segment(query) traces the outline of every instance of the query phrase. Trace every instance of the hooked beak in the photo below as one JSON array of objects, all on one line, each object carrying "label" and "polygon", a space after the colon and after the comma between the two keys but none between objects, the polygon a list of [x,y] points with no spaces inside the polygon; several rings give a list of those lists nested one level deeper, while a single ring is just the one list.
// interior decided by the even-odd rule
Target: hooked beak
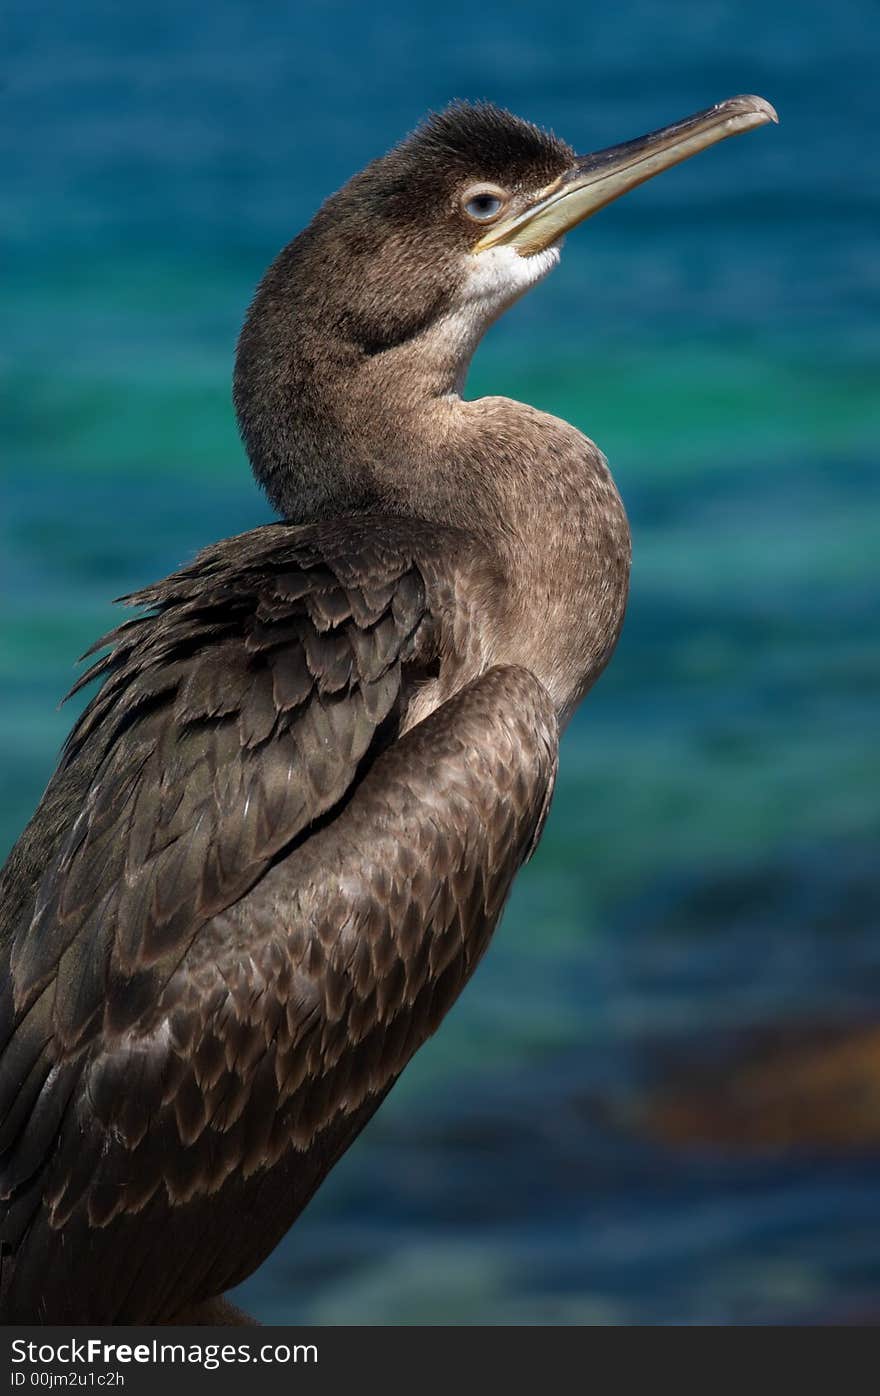
[{"label": "hooked beak", "polygon": [[760,96],[739,95],[645,136],[576,159],[574,165],[539,195],[533,205],[493,227],[474,247],[474,253],[499,245],[513,246],[521,256],[529,256],[548,247],[570,229],[633,188],[717,142],[778,119],[775,109]]}]

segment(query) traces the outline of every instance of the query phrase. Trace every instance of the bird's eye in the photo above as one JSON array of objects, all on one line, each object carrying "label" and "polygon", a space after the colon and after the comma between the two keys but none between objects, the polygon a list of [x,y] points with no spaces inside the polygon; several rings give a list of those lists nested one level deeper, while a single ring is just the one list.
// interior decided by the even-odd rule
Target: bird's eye
[{"label": "bird's eye", "polygon": [[478,223],[487,223],[496,217],[505,206],[506,198],[503,191],[489,188],[468,191],[464,196],[462,201],[464,210],[469,217]]}]

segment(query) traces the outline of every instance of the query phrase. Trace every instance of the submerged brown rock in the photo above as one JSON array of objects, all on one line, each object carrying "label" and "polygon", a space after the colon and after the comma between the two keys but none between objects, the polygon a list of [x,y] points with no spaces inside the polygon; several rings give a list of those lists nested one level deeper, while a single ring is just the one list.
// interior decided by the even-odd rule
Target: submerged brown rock
[{"label": "submerged brown rock", "polygon": [[880,1151],[880,1027],[875,1023],[844,1024],[826,1023],[783,1033],[766,1031],[706,1069],[667,1083],[638,1111],[640,1126],[666,1143],[714,1148],[730,1155],[753,1152],[788,1154],[845,1154]]}]

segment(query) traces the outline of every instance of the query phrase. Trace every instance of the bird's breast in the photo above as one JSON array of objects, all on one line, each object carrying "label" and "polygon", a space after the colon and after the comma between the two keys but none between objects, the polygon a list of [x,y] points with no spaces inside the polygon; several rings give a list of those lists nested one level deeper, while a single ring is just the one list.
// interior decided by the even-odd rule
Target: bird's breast
[{"label": "bird's breast", "polygon": [[608,663],[621,632],[628,595],[631,558],[631,537],[625,509],[603,454],[592,442],[567,424],[536,413],[541,421],[541,450],[535,449],[535,470],[517,513],[514,545],[507,550],[510,601],[503,635],[499,637],[499,662],[520,663],[541,679],[555,703],[558,718],[563,724]]}]

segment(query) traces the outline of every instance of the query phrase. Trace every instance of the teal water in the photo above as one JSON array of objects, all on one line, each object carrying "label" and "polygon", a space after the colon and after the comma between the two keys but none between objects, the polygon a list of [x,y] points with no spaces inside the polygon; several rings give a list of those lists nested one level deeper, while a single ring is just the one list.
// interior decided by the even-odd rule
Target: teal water
[{"label": "teal water", "polygon": [[329,190],[451,96],[491,97],[589,150],[628,137],[739,91],[759,91],[778,106],[782,124],[721,147],[638,191],[569,238],[561,269],[492,330],[475,363],[468,392],[505,392],[570,418],[606,449],[631,514],[635,555],[632,600],[620,651],[566,734],[556,805],[539,853],[519,882],[501,931],[474,983],[292,1233],[241,1296],[264,1320],[334,1322],[618,1323],[804,1321],[864,1312],[880,1304],[880,1185],[869,1153],[763,1155],[658,1143],[632,1108],[668,1051],[698,1061],[726,1034],[876,1016],[880,987],[877,846],[880,498],[877,459],[880,274],[875,102],[880,20],[872,0],[698,0],[530,5],[516,3],[252,6],[226,0],[72,6],[11,0],[1,21],[0,216],[3,285],[0,565],[0,854],[13,842],[42,791],[73,713],[56,709],[79,653],[113,621],[110,599],[172,569],[205,543],[268,518],[238,444],[228,393],[234,338],[257,277]]}]

